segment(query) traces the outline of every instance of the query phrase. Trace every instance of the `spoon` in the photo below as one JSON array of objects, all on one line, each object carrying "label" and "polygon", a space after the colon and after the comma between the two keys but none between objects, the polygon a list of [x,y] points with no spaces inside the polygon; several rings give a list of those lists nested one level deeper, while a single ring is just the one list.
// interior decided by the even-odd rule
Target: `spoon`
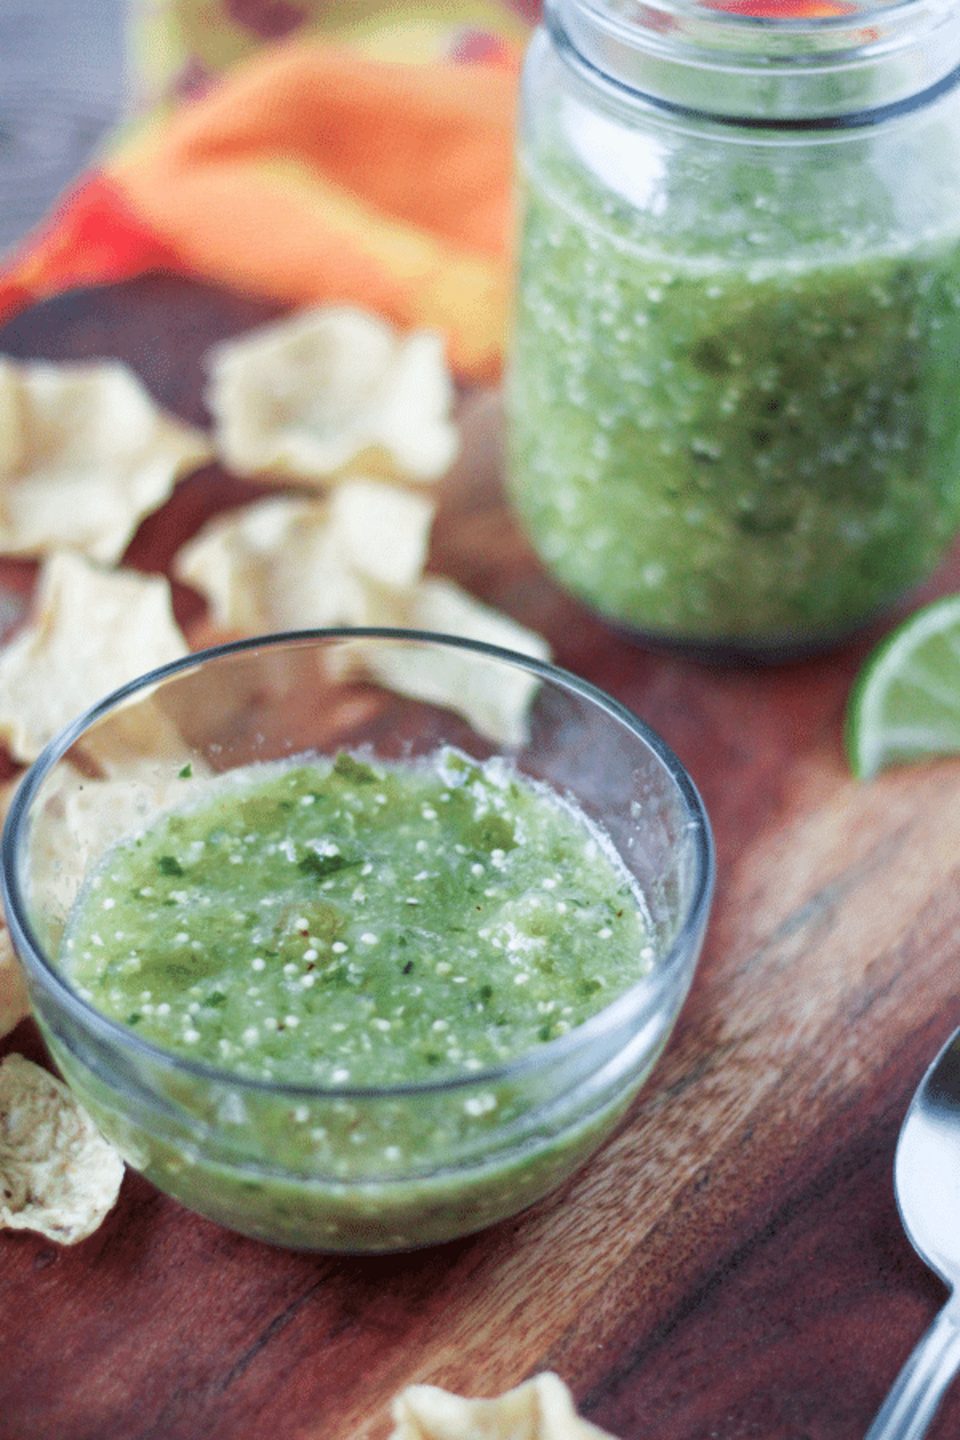
[{"label": "spoon", "polygon": [[866,1440],[917,1440],[924,1435],[947,1387],[960,1365],[960,1174],[960,1030],[956,1031],[942,1048],[924,1076],[904,1118],[896,1148],[894,1179],[897,1203],[906,1234],[920,1257],[935,1271],[950,1289],[951,1295],[906,1362],[866,1436]]}]

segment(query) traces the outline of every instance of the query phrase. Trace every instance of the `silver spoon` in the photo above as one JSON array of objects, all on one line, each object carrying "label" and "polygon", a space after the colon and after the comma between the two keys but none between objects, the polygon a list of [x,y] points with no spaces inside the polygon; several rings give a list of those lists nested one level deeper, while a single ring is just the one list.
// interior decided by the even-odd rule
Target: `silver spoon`
[{"label": "silver spoon", "polygon": [[960,1179],[960,1029],[951,1036],[928,1069],[908,1109],[898,1139],[894,1169],[895,1191],[900,1214],[907,1236],[919,1255],[940,1277],[951,1291],[950,1297],[910,1355],[866,1436],[866,1440],[918,1440],[926,1431],[950,1381],[960,1367]]}]

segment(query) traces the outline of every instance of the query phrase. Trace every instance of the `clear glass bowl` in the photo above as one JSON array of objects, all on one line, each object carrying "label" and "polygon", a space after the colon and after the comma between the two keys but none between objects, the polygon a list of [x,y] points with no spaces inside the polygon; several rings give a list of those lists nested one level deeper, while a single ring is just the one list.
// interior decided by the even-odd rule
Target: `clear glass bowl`
[{"label": "clear glass bowl", "polygon": [[[617,1125],[663,1048],[693,976],[711,901],[715,863],[709,821],[690,777],[660,738],[613,699],[555,667],[477,643],[408,631],[346,630],[279,635],[223,646],[154,671],[104,699],[49,745],[21,782],[3,833],[3,896],[14,944],[25,968],[38,1022],[63,1074],[130,1165],[189,1208],[237,1231],[298,1248],[357,1252],[417,1247],[478,1230],[533,1203],[581,1166]],[[83,1000],[57,961],[65,925],[86,876],[107,850],[175,802],[179,776],[219,775],[255,762],[359,748],[391,762],[428,754],[450,744],[479,759],[497,754],[577,804],[606,834],[641,887],[650,911],[656,958],[648,973],[587,1022],[506,1064],[462,1076],[388,1088],[258,1082],[161,1049]]]}]

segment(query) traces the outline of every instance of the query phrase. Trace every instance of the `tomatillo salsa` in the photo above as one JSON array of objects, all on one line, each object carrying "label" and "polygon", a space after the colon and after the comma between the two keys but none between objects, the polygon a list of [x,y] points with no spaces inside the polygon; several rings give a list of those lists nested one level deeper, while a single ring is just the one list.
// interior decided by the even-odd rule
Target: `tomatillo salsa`
[{"label": "tomatillo salsa", "polygon": [[[862,164],[834,174],[826,161],[777,171],[775,159],[742,160],[687,140],[672,152],[670,176],[635,174],[624,159],[618,189],[608,188],[549,134],[522,161],[522,238],[508,386],[510,489],[517,512],[543,562],[565,586],[613,622],[643,635],[687,642],[733,642],[762,648],[838,638],[872,617],[935,569],[960,525],[960,213],[946,179],[939,223],[924,238],[877,235],[876,215],[891,208],[864,152]],[[650,181],[645,206],[631,204],[628,191]]]},{"label": "tomatillo salsa", "polygon": [[[302,1176],[302,1181],[243,1177],[243,1165],[215,1167],[144,1132],[130,1135],[135,1163],[203,1211],[217,1191],[235,1192],[227,1218],[253,1232],[289,1212],[292,1235],[310,1223],[315,1243],[359,1250],[444,1239],[452,1215],[470,1205],[482,1225],[550,1188],[551,1175],[568,1170],[571,1151],[588,1153],[599,1112],[542,1127],[537,1144],[486,1165],[482,1135],[519,1122],[537,1091],[512,1081],[457,1088],[457,1082],[526,1055],[581,1024],[647,973],[654,959],[648,917],[637,885],[602,834],[570,805],[497,758],[480,764],[448,747],[429,760],[387,765],[354,755],[253,767],[200,787],[200,799],[165,815],[109,853],[91,875],[74,908],[63,943],[63,969],[88,1003],[164,1050],[253,1082],[304,1087],[303,1104],[257,1105],[228,1088],[212,1106],[218,1122],[235,1128],[250,1160]],[[368,1122],[357,1089],[401,1087],[394,1102]],[[194,1110],[202,1085],[184,1069],[174,1096]],[[440,1105],[402,1087],[452,1081]],[[459,1156],[471,1152],[473,1169],[458,1173]],[[326,1091],[322,1104],[310,1100],[314,1085]]]}]

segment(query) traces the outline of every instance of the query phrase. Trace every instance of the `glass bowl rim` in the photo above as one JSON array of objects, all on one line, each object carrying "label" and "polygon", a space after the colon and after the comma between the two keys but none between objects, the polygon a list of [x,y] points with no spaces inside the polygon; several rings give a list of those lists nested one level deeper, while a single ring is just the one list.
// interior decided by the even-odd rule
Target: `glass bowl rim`
[{"label": "glass bowl rim", "polygon": [[[111,691],[81,713],[49,741],[21,777],[0,837],[0,885],[7,921],[18,959],[80,1027],[104,1043],[173,1072],[246,1093],[295,1101],[373,1100],[454,1092],[509,1081],[590,1046],[635,1010],[652,1010],[703,934],[712,900],[716,869],[714,841],[708,814],[691,776],[666,741],[645,721],[600,688],[557,665],[488,642],[432,631],[397,627],[367,626],[308,628],[247,637],[195,651],[156,667]],[[326,641],[368,639],[427,644],[462,650],[518,668],[576,694],[631,732],[659,761],[679,795],[687,817],[686,831],[694,843],[695,871],[692,892],[673,942],[650,971],[571,1031],[498,1064],[464,1074],[386,1086],[327,1086],[252,1078],[163,1048],[102,1013],[74,990],[34,935],[19,880],[17,859],[30,804],[55,765],[88,728],[132,696],[224,657],[283,646],[295,648]],[[508,754],[513,747],[505,746],[496,752]]]}]

